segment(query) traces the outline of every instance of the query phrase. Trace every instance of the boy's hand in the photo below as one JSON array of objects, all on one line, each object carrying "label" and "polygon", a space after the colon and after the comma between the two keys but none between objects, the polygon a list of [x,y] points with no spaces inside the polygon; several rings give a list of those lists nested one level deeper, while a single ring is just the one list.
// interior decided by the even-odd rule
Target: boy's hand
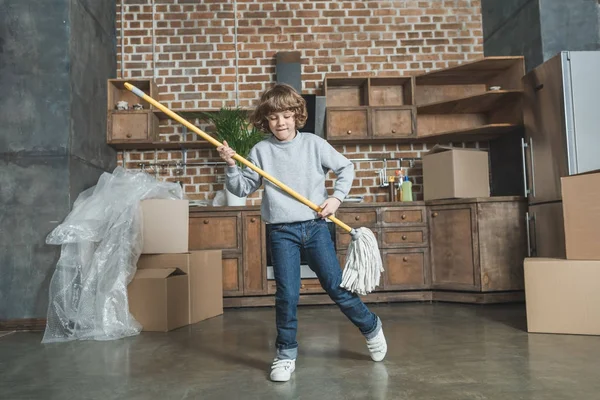
[{"label": "boy's hand", "polygon": [[233,166],[235,165],[235,161],[232,157],[237,153],[229,147],[226,141],[223,141],[223,146],[221,146],[217,147],[217,152],[218,150],[220,156],[228,165],[229,166]]},{"label": "boy's hand", "polygon": [[324,219],[331,215],[335,213],[339,207],[341,203],[341,201],[335,197],[329,197],[328,199],[323,202],[320,206],[321,210],[318,214],[319,217]]}]

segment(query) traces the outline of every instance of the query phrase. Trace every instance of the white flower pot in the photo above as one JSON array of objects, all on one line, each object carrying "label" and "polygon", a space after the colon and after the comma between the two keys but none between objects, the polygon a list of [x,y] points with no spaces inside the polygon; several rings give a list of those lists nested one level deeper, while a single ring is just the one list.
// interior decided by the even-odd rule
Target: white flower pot
[{"label": "white flower pot", "polygon": [[226,189],[225,188],[226,196],[226,201],[228,206],[245,206],[247,197],[239,197],[231,193]]}]

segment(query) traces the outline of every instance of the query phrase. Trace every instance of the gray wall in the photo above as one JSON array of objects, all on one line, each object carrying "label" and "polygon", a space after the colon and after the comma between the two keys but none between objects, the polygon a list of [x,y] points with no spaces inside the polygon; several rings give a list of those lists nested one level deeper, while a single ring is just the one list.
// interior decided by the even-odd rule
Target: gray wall
[{"label": "gray wall", "polygon": [[539,0],[482,0],[482,13],[484,40],[484,56],[516,56],[521,55],[525,56],[526,68],[528,70],[541,63],[543,59],[539,6]]},{"label": "gray wall", "polygon": [[0,4],[0,129],[0,320],[31,318],[45,318],[47,309],[49,281],[60,253],[60,247],[45,245],[46,235],[64,219],[77,195],[84,189],[94,185],[102,172],[114,169],[116,160],[114,151],[105,144],[106,110],[106,79],[114,77],[116,69],[115,3],[111,1],[79,0],[3,0]]},{"label": "gray wall", "polygon": [[528,71],[547,60],[561,51],[568,50],[600,50],[600,20],[598,16],[598,0],[482,0],[482,8],[484,39],[484,55],[489,56],[514,55],[524,55]]}]

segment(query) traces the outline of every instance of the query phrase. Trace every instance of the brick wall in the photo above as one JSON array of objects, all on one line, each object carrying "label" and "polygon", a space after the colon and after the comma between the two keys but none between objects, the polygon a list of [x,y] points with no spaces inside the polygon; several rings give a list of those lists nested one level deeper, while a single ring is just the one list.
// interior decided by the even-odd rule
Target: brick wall
[{"label": "brick wall", "polygon": [[[251,108],[259,96],[275,79],[275,54],[279,51],[301,51],[303,61],[302,70],[303,92],[320,94],[324,76],[389,76],[410,75],[447,67],[483,56],[483,38],[481,22],[480,0],[324,1],[207,0],[117,0],[117,39],[119,59],[117,75],[124,78],[142,77],[155,79],[160,89],[160,101],[174,109],[203,109],[238,105]],[[223,189],[218,181],[223,169],[220,165],[184,169],[170,168],[157,175],[165,179],[182,181],[190,198],[204,199],[213,197],[216,190]],[[350,158],[383,157],[419,157],[425,147],[420,145],[362,145],[340,146],[339,150]],[[382,201],[386,199],[385,189],[376,186],[375,178],[381,162],[356,163],[357,175],[353,193],[366,195],[369,201]],[[119,162],[136,169],[140,162],[167,161],[176,164],[181,152],[120,152]],[[193,150],[188,152],[188,162],[198,163],[219,161],[214,150]],[[166,120],[159,130],[164,139],[178,138],[182,128]],[[421,189],[420,163],[409,171],[419,198]],[[259,193],[253,197],[253,202],[259,201]]]}]

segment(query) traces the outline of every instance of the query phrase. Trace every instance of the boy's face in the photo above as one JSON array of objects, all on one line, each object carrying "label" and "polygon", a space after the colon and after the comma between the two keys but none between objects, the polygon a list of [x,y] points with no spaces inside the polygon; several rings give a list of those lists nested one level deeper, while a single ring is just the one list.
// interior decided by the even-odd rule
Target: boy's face
[{"label": "boy's face", "polygon": [[277,112],[273,113],[267,116],[270,131],[275,135],[278,140],[285,142],[290,141],[294,138],[296,134],[295,121],[295,115],[292,111],[286,110],[287,111]]}]

